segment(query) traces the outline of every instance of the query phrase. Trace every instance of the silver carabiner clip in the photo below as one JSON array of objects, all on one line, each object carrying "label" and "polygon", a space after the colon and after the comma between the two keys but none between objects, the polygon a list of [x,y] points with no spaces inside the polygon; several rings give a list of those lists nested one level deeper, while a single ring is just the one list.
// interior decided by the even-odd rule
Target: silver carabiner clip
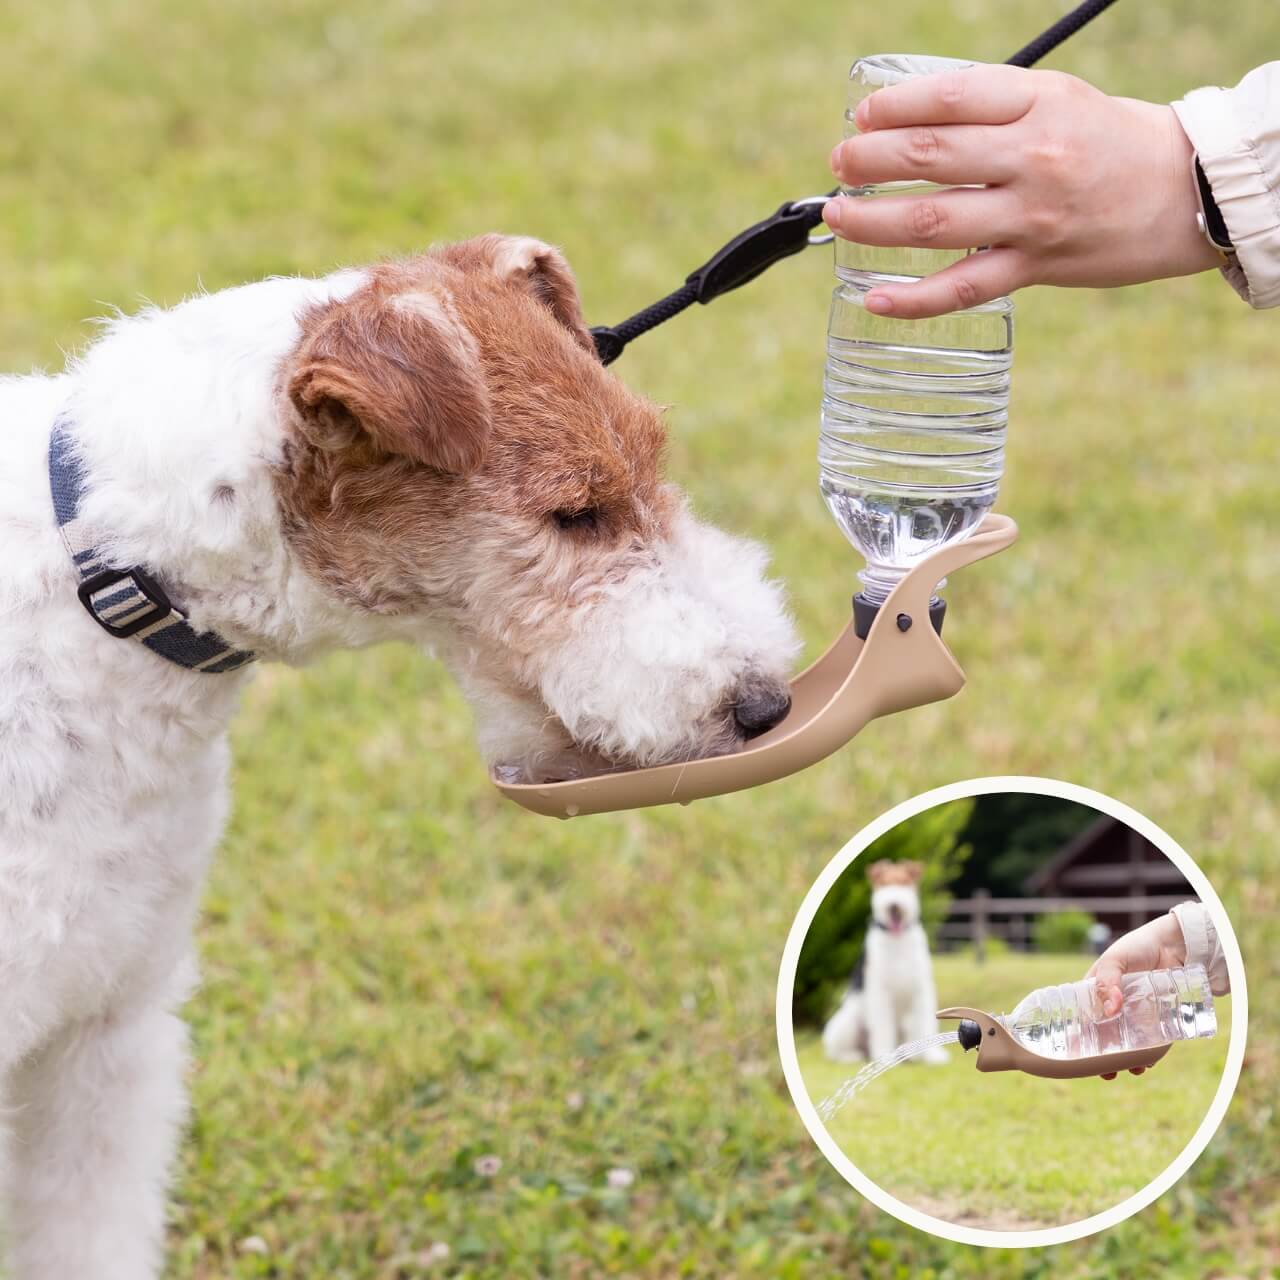
[{"label": "silver carabiner clip", "polygon": [[[830,195],[816,195],[795,200],[791,202],[791,208],[799,208],[825,204],[834,197]],[[814,247],[831,243],[836,238],[834,233],[828,232],[815,237],[811,234],[808,238],[808,245]]]}]

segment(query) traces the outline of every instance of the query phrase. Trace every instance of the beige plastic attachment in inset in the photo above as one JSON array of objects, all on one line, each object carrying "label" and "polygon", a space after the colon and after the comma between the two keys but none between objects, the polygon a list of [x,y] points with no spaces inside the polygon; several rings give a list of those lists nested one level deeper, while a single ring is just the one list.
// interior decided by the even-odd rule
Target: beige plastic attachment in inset
[{"label": "beige plastic attachment in inset", "polygon": [[791,683],[792,708],[782,723],[733,754],[550,783],[507,783],[494,776],[494,783],[504,795],[531,811],[560,818],[693,800],[762,785],[804,769],[844,746],[873,718],[951,697],[964,686],[964,674],[929,622],[929,602],[939,581],[963,567],[1005,549],[1017,538],[1017,527],[1009,517],[989,513],[968,539],[945,546],[913,568],[891,592],[863,641],[856,636],[852,620],[831,647]]},{"label": "beige plastic attachment in inset", "polygon": [[977,1024],[981,1032],[976,1064],[978,1071],[991,1072],[1014,1070],[1050,1079],[1072,1079],[1126,1071],[1151,1066],[1162,1058],[1171,1046],[1167,1044],[1144,1049],[1069,1059],[1048,1058],[1028,1049],[1017,1041],[996,1017],[986,1012],[964,1007],[951,1007],[937,1012],[939,1019],[968,1019]]}]

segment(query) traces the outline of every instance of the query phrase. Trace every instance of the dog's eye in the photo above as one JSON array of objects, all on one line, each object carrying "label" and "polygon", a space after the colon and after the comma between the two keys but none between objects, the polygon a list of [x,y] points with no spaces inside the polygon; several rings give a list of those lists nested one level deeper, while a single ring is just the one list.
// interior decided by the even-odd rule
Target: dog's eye
[{"label": "dog's eye", "polygon": [[599,526],[601,519],[601,514],[598,508],[586,508],[577,510],[562,509],[552,513],[552,519],[559,528],[565,530],[576,530],[593,531]]}]

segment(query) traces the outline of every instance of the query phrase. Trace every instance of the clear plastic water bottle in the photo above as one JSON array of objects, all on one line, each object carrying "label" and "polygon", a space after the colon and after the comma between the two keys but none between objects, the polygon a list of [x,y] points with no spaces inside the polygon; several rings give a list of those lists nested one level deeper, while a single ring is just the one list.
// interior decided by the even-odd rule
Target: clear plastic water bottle
[{"label": "clear plastic water bottle", "polygon": [[[967,537],[993,505],[1003,470],[1012,349],[1012,302],[1006,297],[945,317],[914,321],[878,316],[863,306],[867,292],[877,285],[915,280],[963,258],[968,251],[872,247],[836,240],[837,286],[832,296],[819,451],[821,492],[834,518],[867,563],[861,577],[863,603],[874,610],[913,564],[943,545]],[[959,60],[913,55],[877,55],[856,61],[850,73],[845,136],[855,135],[854,109],[872,91],[912,78],[973,65]],[[930,183],[896,182],[842,190],[862,200],[941,189]]]},{"label": "clear plastic water bottle", "polygon": [[1120,980],[1125,1003],[1117,1015],[1105,1017],[1096,981],[1092,979],[1034,990],[1000,1021],[1025,1048],[1048,1058],[1069,1059],[1155,1047],[1179,1040],[1214,1036],[1217,1026],[1212,993],[1204,966],[1193,966],[1128,974]]}]

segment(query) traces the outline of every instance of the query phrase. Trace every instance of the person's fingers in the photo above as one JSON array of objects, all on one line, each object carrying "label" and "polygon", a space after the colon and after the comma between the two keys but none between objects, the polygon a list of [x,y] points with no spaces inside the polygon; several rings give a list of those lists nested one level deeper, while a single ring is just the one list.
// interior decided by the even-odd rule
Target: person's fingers
[{"label": "person's fingers", "polygon": [[1035,73],[1018,68],[999,65],[985,65],[953,72],[921,76],[875,91],[861,102],[855,112],[855,123],[860,132],[925,124],[1005,124],[1019,118],[1029,110],[1035,99]]},{"label": "person's fingers", "polygon": [[949,190],[919,197],[835,197],[823,207],[823,219],[830,228],[845,239],[866,245],[961,249],[1008,242],[1016,236],[1020,206],[1006,191],[977,188]]},{"label": "person's fingers", "polygon": [[1099,980],[1099,992],[1101,999],[1103,1015],[1108,1018],[1117,1016],[1123,1007],[1124,999],[1122,990],[1118,984],[1105,984]]},{"label": "person's fingers", "polygon": [[878,130],[848,138],[836,146],[831,155],[831,170],[846,185],[852,187],[893,181],[924,180],[944,184],[1008,183],[1019,171],[1009,139],[1001,137],[998,127],[981,125],[957,125],[938,127],[922,125],[907,128]]},{"label": "person's fingers", "polygon": [[1022,254],[1015,249],[998,248],[969,255],[961,261],[919,281],[902,285],[880,286],[870,291],[865,301],[868,310],[876,314],[905,319],[917,319],[937,316],[979,305],[1028,284]]},{"label": "person's fingers", "polygon": [[1104,953],[1091,968],[1086,976],[1094,979],[1098,988],[1104,1016],[1112,1017],[1118,1014],[1123,1005],[1123,992],[1120,984],[1125,970],[1123,965],[1119,960]]},{"label": "person's fingers", "polygon": [[[1104,1080],[1111,1081],[1116,1080],[1118,1072],[1101,1073],[1100,1078]],[[1130,1075],[1139,1076],[1144,1074],[1147,1069],[1146,1067],[1138,1067],[1129,1069]]]}]

